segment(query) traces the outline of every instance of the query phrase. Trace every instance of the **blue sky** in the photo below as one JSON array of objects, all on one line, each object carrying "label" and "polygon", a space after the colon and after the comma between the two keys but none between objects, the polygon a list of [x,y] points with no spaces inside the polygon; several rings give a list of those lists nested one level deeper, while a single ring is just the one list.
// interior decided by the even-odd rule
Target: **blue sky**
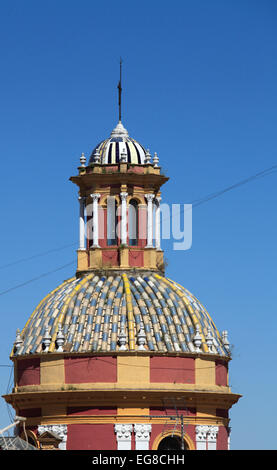
[{"label": "blue sky", "polygon": [[[97,143],[108,136],[117,123],[117,90],[119,57],[123,56],[123,122],[130,135],[159,155],[161,166],[170,179],[163,190],[163,202],[186,204],[231,185],[276,164],[277,84],[277,6],[275,1],[235,0],[130,1],[104,2],[63,0],[42,2],[28,0],[2,1],[0,5],[0,148],[2,175],[0,204],[2,221],[0,273],[1,277],[0,304],[1,317],[0,370],[1,396],[9,389],[10,377],[9,356],[17,328],[22,329],[36,305],[51,290],[74,273],[78,235],[78,212],[77,189],[68,179],[76,173],[82,151],[88,156]],[[192,249],[183,252],[173,251],[171,239],[163,243],[168,263],[167,275],[189,289],[208,310],[220,331],[227,328],[233,348],[233,359],[230,366],[230,382],[233,392],[244,396],[231,411],[231,448],[236,449],[276,449],[275,429],[276,351],[276,180],[277,172],[253,181],[193,209],[193,228]],[[0,428],[10,423],[10,414],[4,402],[0,400]],[[4,291],[72,262],[69,266],[9,292]],[[49,251],[47,255],[21,260]]]}]

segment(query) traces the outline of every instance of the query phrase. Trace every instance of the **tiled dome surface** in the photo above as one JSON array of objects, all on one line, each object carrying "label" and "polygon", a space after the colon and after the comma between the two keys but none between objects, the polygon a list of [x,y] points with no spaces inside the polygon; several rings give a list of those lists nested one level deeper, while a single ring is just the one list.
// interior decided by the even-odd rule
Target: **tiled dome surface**
[{"label": "tiled dome surface", "polygon": [[88,274],[81,278],[72,278],[66,281],[44,298],[33,312],[21,334],[23,342],[16,352],[16,355],[34,354],[42,352],[42,342],[47,326],[52,339],[49,352],[55,352],[57,346],[55,342],[59,323],[65,336],[64,351],[74,353],[119,351],[118,337],[122,324],[127,337],[128,350],[138,351],[137,335],[142,321],[146,337],[145,349],[154,352],[195,352],[193,339],[198,324],[202,338],[201,352],[209,352],[205,338],[209,329],[213,339],[212,352],[226,357],[229,353],[224,347],[220,336],[208,313],[195,297],[185,289],[176,283],[164,277],[152,273],[138,274],[115,273],[107,276]]},{"label": "tiled dome surface", "polygon": [[123,126],[121,122],[119,122],[115,129],[112,132],[110,138],[104,140],[97,145],[93,151],[90,158],[89,163],[93,163],[96,150],[98,150],[100,157],[100,164],[114,164],[119,163],[122,152],[125,152],[128,163],[135,164],[144,164],[145,160],[146,151],[141,144],[129,136],[127,130]]}]

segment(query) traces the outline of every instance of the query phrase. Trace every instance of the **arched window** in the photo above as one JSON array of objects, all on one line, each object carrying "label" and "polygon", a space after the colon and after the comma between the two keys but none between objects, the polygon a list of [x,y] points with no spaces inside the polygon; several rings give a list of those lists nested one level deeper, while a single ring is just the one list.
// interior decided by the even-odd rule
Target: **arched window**
[{"label": "arched window", "polygon": [[[163,439],[162,440],[159,445],[158,448],[158,450],[163,450],[161,451],[168,450],[180,450],[181,448],[181,441],[179,436],[172,435],[174,436],[168,436]],[[187,448],[185,445],[185,449]]]},{"label": "arched window", "polygon": [[108,197],[107,200],[107,245],[110,246],[117,245],[118,241],[117,232],[117,202],[115,198],[116,197]]},{"label": "arched window", "polygon": [[129,245],[132,246],[137,246],[138,244],[138,203],[136,200],[132,199],[129,203],[128,216],[128,227]]}]

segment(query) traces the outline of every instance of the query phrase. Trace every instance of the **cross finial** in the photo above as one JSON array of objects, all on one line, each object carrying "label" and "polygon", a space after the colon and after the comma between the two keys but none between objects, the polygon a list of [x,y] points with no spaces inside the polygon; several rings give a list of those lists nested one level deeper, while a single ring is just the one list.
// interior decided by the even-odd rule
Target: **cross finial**
[{"label": "cross finial", "polygon": [[119,114],[119,120],[121,123],[121,98],[122,88],[121,84],[122,74],[122,59],[120,56],[120,79],[118,85],[118,98]]}]

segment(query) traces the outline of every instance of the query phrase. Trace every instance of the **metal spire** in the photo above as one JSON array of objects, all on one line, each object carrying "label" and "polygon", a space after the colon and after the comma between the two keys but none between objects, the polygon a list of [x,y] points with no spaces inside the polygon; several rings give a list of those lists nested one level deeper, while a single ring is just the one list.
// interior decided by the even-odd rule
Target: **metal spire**
[{"label": "metal spire", "polygon": [[121,123],[121,97],[122,89],[121,85],[122,73],[122,59],[120,56],[120,79],[118,85],[118,98],[119,114],[119,120]]}]

